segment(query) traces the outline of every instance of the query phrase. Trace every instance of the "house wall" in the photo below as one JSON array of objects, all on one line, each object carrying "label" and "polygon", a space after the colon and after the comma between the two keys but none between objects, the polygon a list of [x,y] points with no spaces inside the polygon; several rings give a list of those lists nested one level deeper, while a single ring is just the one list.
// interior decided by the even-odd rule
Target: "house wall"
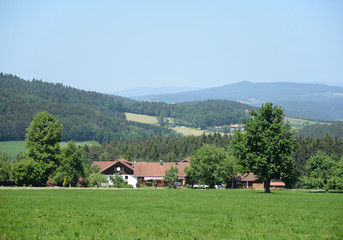
[{"label": "house wall", "polygon": [[[132,175],[127,175],[123,174],[125,175],[120,175],[123,179],[127,181],[129,185],[130,184],[133,185],[134,188],[136,188],[137,181],[137,177],[135,177]],[[108,180],[109,181],[109,185],[113,185],[112,181],[110,180],[110,176],[114,176],[112,175],[105,174],[105,176]],[[126,178],[127,176],[127,180]]]},{"label": "house wall", "polygon": [[231,186],[235,189],[253,188],[251,187],[253,187],[253,183],[255,182],[252,181],[234,181],[232,185],[234,186]]}]

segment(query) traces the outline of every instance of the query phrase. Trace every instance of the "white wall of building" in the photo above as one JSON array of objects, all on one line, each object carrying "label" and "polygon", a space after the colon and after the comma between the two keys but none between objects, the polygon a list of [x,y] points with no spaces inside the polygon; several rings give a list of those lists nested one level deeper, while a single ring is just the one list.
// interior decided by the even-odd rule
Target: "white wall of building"
[{"label": "white wall of building", "polygon": [[[134,177],[133,175],[120,175],[120,176],[135,188],[136,188],[137,181],[137,177]],[[105,176],[108,180],[109,181],[109,185],[113,185],[112,181],[110,180],[110,176],[113,176],[111,175],[105,175]],[[127,176],[127,180],[126,177],[126,176]]]}]

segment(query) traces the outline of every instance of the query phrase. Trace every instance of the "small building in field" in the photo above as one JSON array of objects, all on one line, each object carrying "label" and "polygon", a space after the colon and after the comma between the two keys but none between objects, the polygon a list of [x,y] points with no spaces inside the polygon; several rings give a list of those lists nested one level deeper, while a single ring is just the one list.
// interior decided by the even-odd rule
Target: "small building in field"
[{"label": "small building in field", "polygon": [[[248,173],[250,174],[237,174],[236,179],[232,182],[231,187],[231,188],[240,189],[250,188],[257,189],[264,189],[264,182],[260,181],[256,175],[252,173]],[[270,188],[285,188],[285,183],[280,181],[271,181],[270,184]]]}]

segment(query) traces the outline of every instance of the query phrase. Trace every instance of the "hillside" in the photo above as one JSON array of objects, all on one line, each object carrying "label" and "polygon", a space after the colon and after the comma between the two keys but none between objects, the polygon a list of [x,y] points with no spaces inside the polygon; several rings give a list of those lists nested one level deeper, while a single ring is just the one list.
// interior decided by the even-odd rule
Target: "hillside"
[{"label": "hillside", "polygon": [[196,128],[205,129],[209,127],[227,125],[235,123],[242,123],[249,115],[244,111],[248,109],[256,109],[253,107],[239,102],[224,100],[207,100],[203,101],[194,101],[175,104],[170,104],[159,102],[127,102],[123,105],[127,112],[149,115],[158,117],[160,125],[168,125],[168,122],[163,121],[167,118],[172,118],[173,120],[172,125],[185,126]]},{"label": "hillside", "polygon": [[[194,101],[175,104],[168,104],[160,102],[139,102],[122,97],[81,90],[60,84],[47,83],[40,80],[25,81],[16,76],[0,73],[0,141],[24,140],[26,129],[36,114],[42,111],[47,111],[55,116],[63,125],[63,141],[73,140],[82,141],[94,140],[99,142],[115,140],[122,140],[172,135],[178,134],[167,127],[173,126],[188,127],[205,129],[209,127],[228,125],[234,123],[242,123],[243,119],[249,117],[245,110],[254,108],[246,104],[233,101],[221,100]],[[124,112],[149,115],[158,119],[158,125],[152,125],[126,120]],[[167,121],[172,118],[172,122]]]},{"label": "hillside", "polygon": [[254,106],[259,106],[265,102],[272,102],[283,107],[288,116],[305,118],[309,118],[321,120],[339,120],[343,119],[343,108],[341,107],[343,103],[343,87],[337,87],[318,84],[286,83],[288,82],[266,83],[253,83],[245,81],[237,83],[218,87],[180,93],[178,94],[169,94],[142,96],[134,98],[137,100],[156,101],[160,101],[168,103],[175,103],[187,101],[196,101],[210,99],[223,99],[244,102]]},{"label": "hillside", "polygon": [[131,100],[122,97],[105,95],[99,93],[80,90],[60,84],[56,84],[44,82],[38,80],[26,81],[13,75],[0,73],[0,141],[20,140],[24,140],[26,129],[33,118],[38,112],[47,111],[55,116],[63,125],[63,133],[62,140],[67,141],[72,139],[79,141],[95,140],[99,142],[109,141],[115,138],[118,140],[125,140],[129,138],[137,138],[155,136],[162,136],[176,133],[166,128],[127,121],[124,114],[121,110],[124,103]]}]

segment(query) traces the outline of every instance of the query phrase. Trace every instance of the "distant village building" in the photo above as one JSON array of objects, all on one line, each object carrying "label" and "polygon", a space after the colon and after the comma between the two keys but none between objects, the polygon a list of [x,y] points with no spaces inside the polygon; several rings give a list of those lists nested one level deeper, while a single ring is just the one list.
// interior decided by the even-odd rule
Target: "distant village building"
[{"label": "distant village building", "polygon": [[[255,189],[264,189],[264,182],[260,181],[256,175],[252,173],[248,173],[250,174],[237,174],[236,179],[232,182],[231,187],[231,188],[238,189],[252,188]],[[270,188],[285,188],[285,183],[284,183],[280,181],[271,181],[270,184]]]},{"label": "distant village building", "polygon": [[[100,167],[100,173],[105,175],[108,180],[110,185],[114,185],[110,180],[110,176],[111,176],[119,172],[122,177],[130,184],[135,188],[136,188],[138,182],[148,184],[146,185],[151,186],[153,182],[160,186],[164,186],[164,178],[166,170],[172,166],[178,168],[178,174],[180,186],[184,186],[189,183],[185,171],[185,167],[190,166],[190,162],[189,157],[180,162],[176,161],[172,162],[130,162],[123,158],[119,158],[115,161],[94,161],[92,166],[97,165]],[[258,177],[252,173],[247,174],[237,174],[236,179],[232,181],[230,186],[226,186],[229,188],[236,189],[244,189],[248,188],[259,189],[264,189],[264,183],[258,180]],[[272,188],[285,188],[285,184],[280,181],[271,181],[270,186]]]},{"label": "distant village building", "polygon": [[189,166],[189,162],[186,158],[184,161],[178,162],[179,161],[171,162],[131,162],[121,158],[114,161],[108,161],[104,162],[100,161],[94,161],[92,165],[98,165],[100,168],[100,173],[105,175],[108,180],[110,185],[114,184],[110,180],[110,176],[111,176],[119,172],[122,177],[130,183],[135,189],[138,182],[143,183],[150,185],[154,182],[160,185],[164,185],[164,178],[166,170],[172,166],[178,168],[178,176],[181,186],[188,184],[184,170],[186,166]]},{"label": "distant village building", "polygon": [[230,132],[232,133],[237,130],[244,130],[243,124],[230,124]]}]

